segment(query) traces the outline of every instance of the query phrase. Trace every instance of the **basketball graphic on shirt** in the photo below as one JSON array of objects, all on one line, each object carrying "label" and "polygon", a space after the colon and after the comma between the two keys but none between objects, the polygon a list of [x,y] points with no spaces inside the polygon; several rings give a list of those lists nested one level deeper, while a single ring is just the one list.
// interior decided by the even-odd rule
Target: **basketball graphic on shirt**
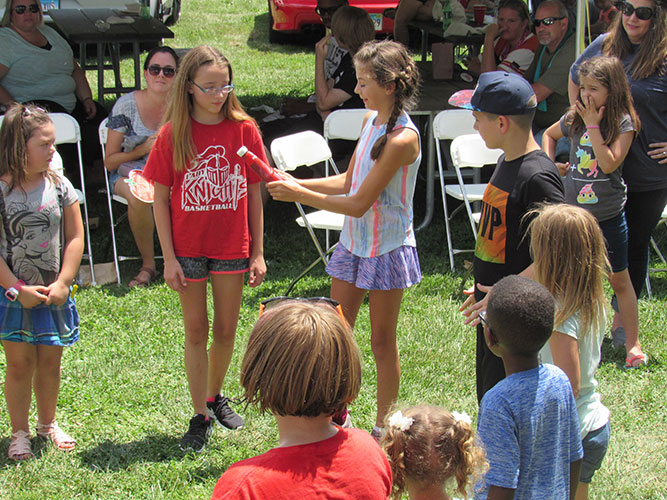
[{"label": "basketball graphic on shirt", "polygon": [[181,198],[181,204],[183,211],[201,211],[236,210],[241,199],[247,195],[247,182],[242,173],[242,168],[236,157],[235,163],[230,163],[225,147],[219,145],[210,146],[193,160],[192,167],[185,172],[183,179],[183,184]]},{"label": "basketball graphic on shirt", "polygon": [[577,197],[577,202],[581,204],[594,204],[598,203],[598,198],[595,193],[593,189],[592,185],[594,184],[590,183],[583,186],[579,193]]}]

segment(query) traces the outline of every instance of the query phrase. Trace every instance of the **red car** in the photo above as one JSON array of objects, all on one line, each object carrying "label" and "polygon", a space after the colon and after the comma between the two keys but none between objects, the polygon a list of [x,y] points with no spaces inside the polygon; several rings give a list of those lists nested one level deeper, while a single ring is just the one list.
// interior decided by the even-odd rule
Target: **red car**
[{"label": "red car", "polygon": [[[283,35],[300,33],[317,29],[321,29],[322,21],[315,11],[317,0],[268,0],[269,10],[269,42],[276,42],[286,41]],[[377,32],[387,34],[393,32],[393,20],[382,16],[382,12],[388,8],[395,8],[399,0],[349,0],[350,5],[362,8],[369,13],[374,23]]]}]

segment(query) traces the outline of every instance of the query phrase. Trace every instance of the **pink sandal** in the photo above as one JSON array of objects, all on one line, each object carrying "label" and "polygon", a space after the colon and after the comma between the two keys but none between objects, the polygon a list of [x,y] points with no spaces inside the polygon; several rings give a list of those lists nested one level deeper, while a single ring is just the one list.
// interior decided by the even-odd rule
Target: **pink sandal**
[{"label": "pink sandal", "polygon": [[73,449],[76,445],[76,441],[62,430],[60,428],[54,419],[51,423],[45,424],[37,423],[37,435],[42,438],[53,443],[58,450],[67,451]]},{"label": "pink sandal", "polygon": [[19,430],[12,434],[11,440],[8,451],[8,457],[10,460],[19,461],[26,460],[34,457],[31,448],[30,434],[23,430]]}]

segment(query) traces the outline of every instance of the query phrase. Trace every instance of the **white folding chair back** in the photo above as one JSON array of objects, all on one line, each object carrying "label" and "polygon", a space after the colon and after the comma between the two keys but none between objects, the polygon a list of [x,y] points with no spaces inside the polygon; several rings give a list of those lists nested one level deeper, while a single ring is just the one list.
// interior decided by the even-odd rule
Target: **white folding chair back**
[{"label": "white folding chair back", "polygon": [[[460,109],[445,110],[438,113],[433,120],[433,137],[436,147],[436,152],[441,193],[448,243],[450,266],[451,270],[454,271],[454,263],[450,229],[449,224],[452,217],[456,214],[456,209],[450,216],[447,206],[445,180],[447,177],[451,178],[456,177],[450,153],[450,148],[441,148],[441,141],[450,141],[459,136],[464,135],[477,133],[474,129],[474,117],[470,110]],[[479,173],[472,174],[473,179],[479,179]]]},{"label": "white folding chair back", "polygon": [[[457,179],[457,184],[443,185],[445,194],[458,200],[462,201],[467,213],[470,226],[475,239],[477,234],[476,225],[479,221],[480,214],[472,212],[471,203],[482,200],[486,187],[486,183],[464,184],[461,168],[481,168],[486,165],[495,164],[503,151],[499,149],[491,149],[487,148],[481,136],[475,133],[458,136],[453,139],[450,149],[451,156]],[[443,203],[445,210],[445,220],[451,269],[454,270],[454,254],[472,250],[463,250],[454,248],[451,238],[450,217],[447,216],[446,207],[446,195]],[[452,214],[456,214],[456,209]]]},{"label": "white folding chair back", "polygon": [[337,110],[330,113],[325,120],[324,125],[324,136],[326,140],[339,139],[354,141],[359,139],[364,118],[369,111],[365,109],[347,109]]},{"label": "white folding chair back", "polygon": [[83,204],[84,210],[84,219],[86,235],[86,240],[88,253],[83,255],[88,259],[90,267],[92,285],[96,285],[92,247],[91,242],[89,220],[84,171],[82,160],[81,143],[81,135],[78,122],[70,115],[65,113],[49,113],[49,116],[54,124],[56,135],[56,145],[66,143],[71,143],[76,145],[81,187],[81,194],[78,201]]},{"label": "white folding chair back", "polygon": [[[311,131],[305,131],[273,140],[270,148],[272,157],[277,168],[284,171],[291,171],[300,166],[308,166],[327,161],[338,174],[338,172],[331,158],[331,152],[326,141],[321,135]],[[300,214],[296,221],[300,226],[306,228],[320,256],[300,274],[290,285],[286,292],[288,296],[296,283],[321,261],[326,265],[328,261],[328,256],[335,246],[327,246],[323,249],[313,229],[335,230],[339,231],[343,228],[344,215],[321,210],[306,214],[299,202],[295,203]]]}]

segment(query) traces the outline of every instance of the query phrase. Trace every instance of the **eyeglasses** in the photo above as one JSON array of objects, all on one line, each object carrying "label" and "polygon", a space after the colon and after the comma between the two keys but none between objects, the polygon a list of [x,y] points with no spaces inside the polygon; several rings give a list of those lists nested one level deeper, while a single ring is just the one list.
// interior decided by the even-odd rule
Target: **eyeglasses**
[{"label": "eyeglasses", "polygon": [[173,78],[176,72],[175,68],[168,66],[162,67],[158,65],[151,65],[147,68],[150,75],[154,76],[158,76],[161,71],[166,78]]},{"label": "eyeglasses", "polygon": [[478,316],[483,326],[484,326],[490,330],[491,330],[491,328],[487,320],[485,311],[482,311],[478,313]]},{"label": "eyeglasses", "polygon": [[315,12],[322,18],[326,16],[333,16],[333,14],[337,11],[339,7],[332,7],[326,8],[316,7]]},{"label": "eyeglasses", "polygon": [[286,302],[305,302],[315,304],[323,304],[337,311],[344,323],[347,324],[340,304],[335,300],[328,297],[310,297],[306,298],[300,297],[277,296],[272,298],[267,299],[260,303],[259,316],[260,318],[265,310],[275,307]]},{"label": "eyeglasses", "polygon": [[14,7],[14,12],[19,15],[23,15],[28,9],[30,13],[38,13],[39,11],[39,6],[36,4],[32,4],[28,6],[24,5],[19,5]]},{"label": "eyeglasses", "polygon": [[204,88],[197,84],[192,80],[188,81],[195,86],[205,94],[210,95],[215,95],[220,94],[226,95],[233,91],[235,87],[233,84],[229,84],[222,87],[210,87]]},{"label": "eyeglasses", "polygon": [[553,25],[555,21],[559,21],[560,20],[565,19],[565,15],[560,17],[548,17],[541,19],[535,19],[534,22],[534,27],[538,27],[542,24],[546,25],[544,26],[549,26]]},{"label": "eyeglasses", "polygon": [[652,18],[654,14],[654,10],[649,7],[634,7],[631,3],[627,2],[622,2],[617,5],[621,11],[623,15],[630,17],[634,12],[638,19],[643,20],[648,20]]}]

